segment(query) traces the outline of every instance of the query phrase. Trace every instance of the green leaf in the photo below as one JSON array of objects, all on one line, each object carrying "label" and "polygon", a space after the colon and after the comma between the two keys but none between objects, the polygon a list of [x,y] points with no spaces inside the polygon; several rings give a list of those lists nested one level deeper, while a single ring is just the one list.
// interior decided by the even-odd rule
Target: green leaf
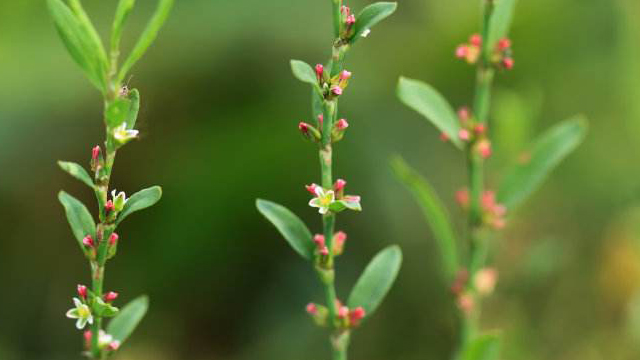
[{"label": "green leaf", "polygon": [[89,235],[94,239],[96,239],[96,226],[93,218],[85,206],[80,201],[63,191],[60,191],[58,195],[59,200],[62,204],[65,210],[67,219],[71,227],[73,234],[84,253],[84,247],[82,243],[83,238]]},{"label": "green leaf", "polygon": [[397,6],[397,2],[378,2],[365,7],[356,17],[356,22],[354,26],[355,31],[349,42],[354,43],[361,38],[364,32],[371,29],[375,25],[395,12]]},{"label": "green leaf", "polygon": [[106,110],[106,116],[107,125],[111,128],[116,128],[126,121],[129,115],[132,104],[130,100],[122,98],[117,98],[108,104]]},{"label": "green leaf", "polygon": [[555,167],[582,142],[587,130],[587,122],[583,117],[578,116],[564,121],[550,129],[536,141],[528,152],[524,154],[525,162],[517,164],[507,171],[504,180],[499,189],[497,199],[512,211],[539,187],[551,171]]},{"label": "green leaf", "polygon": [[470,344],[466,348],[460,358],[462,360],[497,360],[499,356],[501,339],[500,335],[496,333],[486,333],[488,334],[483,334],[472,340]]},{"label": "green leaf", "polygon": [[279,231],[292,248],[305,259],[312,260],[314,255],[314,244],[312,240],[312,234],[300,218],[284,207],[278,204],[266,200],[258,199],[256,202],[256,206],[259,212],[271,222]]},{"label": "green leaf", "polygon": [[495,7],[491,16],[489,23],[487,50],[492,52],[495,48],[495,46],[500,39],[507,36],[512,20],[515,7],[517,0],[495,0]]},{"label": "green leaf", "polygon": [[102,45],[96,38],[87,24],[76,16],[61,0],[48,0],[48,6],[58,32],[62,40],[73,59],[83,70],[93,85],[97,87],[101,92],[106,92],[106,70],[108,66]]},{"label": "green leaf", "polygon": [[111,36],[111,48],[113,52],[118,50],[122,34],[122,31],[127,20],[135,3],[135,0],[120,0],[117,7],[112,27]]},{"label": "green leaf", "polygon": [[318,87],[318,81],[317,76],[313,68],[308,64],[302,61],[298,60],[291,60],[290,62],[293,75],[298,79],[303,82],[305,82]]},{"label": "green leaf", "polygon": [[102,317],[114,317],[120,310],[116,307],[115,307],[109,303],[105,302],[101,297],[95,297],[95,302],[93,306],[93,311],[95,315]]},{"label": "green leaf", "polygon": [[137,89],[132,89],[129,95],[129,99],[131,106],[130,106],[128,114],[126,118],[127,128],[128,130],[134,129],[137,119],[139,111],[140,105],[140,97],[139,93]]},{"label": "green leaf", "polygon": [[442,95],[429,85],[420,81],[401,77],[398,84],[397,95],[403,103],[422,115],[441,131],[445,133],[456,147],[462,149],[462,141],[458,138],[458,133],[460,129],[459,120],[457,114]]},{"label": "green leaf", "polygon": [[349,308],[353,308],[361,306],[365,309],[365,313],[367,317],[371,316],[380,304],[390,289],[396,278],[400,268],[402,260],[402,253],[400,249],[397,245],[392,245],[379,252],[369,263],[352,290],[347,302]]},{"label": "green leaf", "polygon": [[90,176],[83,167],[78,164],[72,162],[58,161],[58,165],[65,171],[75,178],[81,181],[93,189],[94,188],[94,184]]},{"label": "green leaf", "polygon": [[438,247],[446,278],[449,280],[453,280],[459,268],[458,259],[457,241],[449,215],[443,203],[431,185],[405,162],[401,157],[397,156],[391,159],[391,167],[396,177],[411,191],[422,210],[426,220],[432,231]]},{"label": "green leaf", "polygon": [[127,217],[133,213],[147,208],[157,203],[160,199],[162,195],[162,188],[158,186],[154,186],[149,188],[142,190],[132,195],[127,201],[124,206],[122,211],[120,212],[116,221],[116,226]]},{"label": "green leaf", "polygon": [[149,301],[147,296],[143,295],[135,299],[122,308],[118,313],[109,323],[106,329],[107,333],[113,336],[113,338],[123,343],[128,338],[138,325],[148,310]]},{"label": "green leaf", "polygon": [[[315,89],[312,89],[312,119],[314,119],[314,121],[317,121],[319,115],[322,115],[324,111],[323,100],[322,98]],[[318,128],[320,125],[318,121],[318,123]]]},{"label": "green leaf", "polygon": [[160,0],[157,9],[128,57],[123,64],[118,75],[118,84],[122,81],[126,75],[135,64],[144,54],[155,39],[160,29],[166,20],[175,0]]}]

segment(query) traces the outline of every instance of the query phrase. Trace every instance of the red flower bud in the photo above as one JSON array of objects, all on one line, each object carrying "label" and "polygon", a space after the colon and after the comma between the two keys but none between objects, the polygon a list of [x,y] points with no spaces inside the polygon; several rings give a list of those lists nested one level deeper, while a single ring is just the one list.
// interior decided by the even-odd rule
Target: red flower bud
[{"label": "red flower bud", "polygon": [[444,132],[440,134],[440,137],[441,141],[446,142],[449,140],[449,136],[445,133]]},{"label": "red flower bud", "polygon": [[104,295],[104,300],[107,302],[111,302],[115,300],[120,295],[116,292],[110,291]]},{"label": "red flower bud", "polygon": [[92,150],[92,159],[93,161],[97,161],[101,150],[100,146],[95,146]]},{"label": "red flower bud", "polygon": [[337,130],[342,130],[346,129],[349,125],[347,121],[344,119],[339,119],[336,123],[335,127],[336,127]]},{"label": "red flower bud", "polygon": [[81,298],[86,300],[87,294],[87,287],[83,285],[77,285],[77,290],[78,294]]},{"label": "red flower bud", "polygon": [[306,307],[306,311],[310,314],[313,315],[317,314],[317,308],[316,304],[312,303],[308,303]]},{"label": "red flower bud", "polygon": [[88,330],[84,332],[83,335],[85,343],[85,346],[87,349],[90,348],[91,345],[92,333],[90,330]]},{"label": "red flower bud", "polygon": [[473,45],[477,47],[480,47],[482,44],[482,36],[479,34],[474,34],[469,38],[469,42]]},{"label": "red flower bud", "polygon": [[463,123],[469,120],[471,116],[469,109],[466,107],[461,107],[460,109],[459,107],[457,114],[459,118]]},{"label": "red flower bud", "polygon": [[340,9],[342,15],[348,17],[350,14],[350,8],[346,6],[342,5]]},{"label": "red flower bud", "polygon": [[334,189],[336,192],[340,191],[344,189],[346,185],[347,184],[345,180],[341,179],[337,179],[334,185]]},{"label": "red flower bud", "polygon": [[320,248],[320,254],[323,256],[327,256],[329,255],[329,251],[327,247],[328,246],[324,246],[324,248],[323,246],[321,250]]},{"label": "red flower bud", "polygon": [[355,16],[352,14],[348,16],[346,20],[346,24],[349,25],[353,25],[356,21]]},{"label": "red flower bud", "polygon": [[317,196],[316,191],[318,185],[314,183],[313,183],[309,185],[305,185],[306,190],[312,194],[313,196]]},{"label": "red flower bud", "polygon": [[319,116],[317,117],[319,126],[321,129],[323,122],[323,114],[319,114],[321,115],[317,115]]},{"label": "red flower bud", "polygon": [[322,81],[324,72],[324,68],[322,64],[317,64],[315,68],[316,74],[318,78],[319,81]]},{"label": "red flower bud", "polygon": [[461,129],[459,132],[459,138],[462,140],[466,141],[470,140],[470,135],[469,131],[465,129]]},{"label": "red flower bud", "polygon": [[325,240],[324,236],[320,234],[316,234],[313,239],[313,241],[316,245],[318,249],[323,250],[321,249],[325,247]]},{"label": "red flower bud", "polygon": [[466,57],[468,53],[468,47],[465,45],[461,45],[456,48],[455,55],[458,58],[462,59]]},{"label": "red flower bud", "polygon": [[105,205],[105,210],[106,212],[110,212],[114,210],[114,205],[112,200],[108,200],[106,204]]},{"label": "red flower bud", "polygon": [[110,246],[114,246],[117,242],[119,238],[118,234],[114,232],[114,233],[111,234],[109,238],[109,244]]},{"label": "red flower bud", "polygon": [[486,126],[483,124],[479,124],[475,126],[474,130],[478,135],[483,134],[486,130]]},{"label": "red flower bud", "polygon": [[116,340],[115,340],[108,344],[107,349],[110,351],[114,351],[118,350],[118,349],[120,345],[120,341]]},{"label": "red flower bud", "polygon": [[501,38],[503,39],[500,39],[497,46],[498,46],[498,50],[503,51],[511,47],[511,43],[510,39],[506,38]]},{"label": "red flower bud", "polygon": [[300,122],[298,126],[299,130],[304,134],[302,135],[307,135],[309,130],[309,124],[308,124],[304,122]]},{"label": "red flower bud", "polygon": [[511,58],[507,57],[502,60],[502,64],[505,69],[510,70],[514,67],[514,60]]},{"label": "red flower bud", "polygon": [[351,311],[350,316],[351,321],[355,324],[357,324],[357,322],[365,317],[365,311],[363,307],[358,307]]},{"label": "red flower bud", "polygon": [[347,306],[341,306],[338,308],[338,312],[337,314],[339,318],[346,318],[349,314],[349,310]]},{"label": "red flower bud", "polygon": [[87,235],[82,241],[83,245],[87,246],[88,247],[93,247],[94,245],[94,241],[90,235]]},{"label": "red flower bud", "polygon": [[348,70],[343,70],[340,74],[339,79],[342,80],[346,80],[350,79],[352,75],[351,72],[347,71]]},{"label": "red flower bud", "polygon": [[341,87],[337,86],[333,86],[331,89],[331,90],[333,94],[338,96],[342,94],[343,91]]}]

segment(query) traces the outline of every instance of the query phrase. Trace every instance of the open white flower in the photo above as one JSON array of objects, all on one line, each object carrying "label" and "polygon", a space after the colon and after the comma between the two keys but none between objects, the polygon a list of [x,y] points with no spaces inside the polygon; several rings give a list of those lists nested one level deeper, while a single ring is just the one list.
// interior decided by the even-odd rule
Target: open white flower
[{"label": "open white flower", "polygon": [[123,124],[113,130],[113,135],[116,140],[123,144],[127,142],[132,139],[136,138],[138,136],[139,132],[138,130],[128,129],[127,130],[127,125],[128,124],[124,123]]},{"label": "open white flower", "polygon": [[121,191],[118,194],[115,188],[111,193],[114,206],[114,210],[118,212],[122,211],[122,210],[128,199],[127,200],[125,192]]},{"label": "open white flower", "polygon": [[69,310],[66,314],[67,318],[77,319],[76,324],[77,329],[83,329],[87,323],[93,324],[93,317],[90,308],[85,304],[77,298],[74,297],[73,300],[75,307]]},{"label": "open white flower", "polygon": [[335,199],[335,194],[333,190],[325,191],[321,186],[316,186],[315,191],[316,197],[309,202],[309,206],[319,208],[319,214],[325,214],[329,211],[329,207],[334,203]]}]

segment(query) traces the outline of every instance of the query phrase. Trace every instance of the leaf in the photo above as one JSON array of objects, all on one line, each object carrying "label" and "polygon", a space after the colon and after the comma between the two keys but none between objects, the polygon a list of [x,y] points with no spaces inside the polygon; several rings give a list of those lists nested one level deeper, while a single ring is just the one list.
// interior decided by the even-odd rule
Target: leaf
[{"label": "leaf", "polygon": [[119,84],[128,72],[143,55],[155,39],[160,29],[166,20],[175,0],[160,0],[157,9],[128,57],[123,64],[118,75]]},{"label": "leaf", "polygon": [[147,208],[153,205],[159,201],[162,195],[162,188],[158,186],[155,186],[142,190],[132,195],[126,202],[116,221],[116,226],[127,217],[133,213]]},{"label": "leaf", "polygon": [[112,27],[111,36],[111,48],[113,52],[118,50],[123,28],[132,10],[136,0],[120,0],[117,7]]},{"label": "leaf", "polygon": [[[312,89],[312,118],[316,121],[318,120],[318,116],[323,114],[324,108],[323,104],[323,100],[322,98],[315,89]],[[320,127],[319,121],[318,123],[318,127]]]},{"label": "leaf", "polygon": [[119,311],[118,313],[109,323],[106,330],[113,338],[123,343],[128,338],[138,325],[148,310],[149,301],[147,295],[142,295],[130,302]]},{"label": "leaf", "polygon": [[356,18],[356,22],[354,26],[355,31],[349,42],[354,43],[361,38],[364,32],[371,29],[375,25],[395,12],[397,6],[397,2],[377,2],[366,7],[360,12]]},{"label": "leaf", "polygon": [[470,344],[468,345],[460,358],[462,360],[497,360],[499,356],[501,339],[500,335],[496,333],[486,333],[488,334],[483,334],[472,340]]},{"label": "leaf", "polygon": [[492,52],[497,43],[500,39],[507,36],[512,20],[515,7],[517,0],[497,0],[492,14],[489,23],[487,50]]},{"label": "leaf", "polygon": [[100,37],[88,16],[82,6],[80,0],[68,0],[71,8],[75,14],[83,31],[89,36],[88,44],[92,47],[95,54],[98,58],[104,72],[106,73],[108,69],[108,62],[105,50]]},{"label": "leaf", "polygon": [[94,188],[94,184],[90,176],[83,167],[78,164],[72,162],[58,161],[58,165],[65,171],[75,178],[81,181],[93,189]]},{"label": "leaf", "polygon": [[48,6],[58,32],[65,46],[75,62],[81,67],[93,85],[97,87],[101,92],[106,92],[106,69],[107,67],[106,58],[102,56],[104,52],[101,44],[96,42],[89,30],[81,22],[71,10],[60,0],[48,0]]},{"label": "leaf", "polygon": [[397,95],[403,103],[422,115],[432,123],[436,128],[445,133],[456,147],[462,149],[462,142],[457,135],[460,129],[459,120],[456,113],[443,96],[429,85],[420,81],[401,77],[398,84]]},{"label": "leaf", "polygon": [[400,268],[402,260],[402,253],[400,249],[397,245],[392,245],[379,252],[369,263],[353,288],[347,302],[349,308],[353,308],[361,306],[365,309],[365,313],[367,317],[371,316],[380,304],[390,289],[396,278]]},{"label": "leaf", "polygon": [[116,128],[126,121],[129,115],[132,104],[130,100],[122,98],[117,98],[111,102],[107,105],[105,117],[109,128]]},{"label": "leaf", "polygon": [[293,213],[281,205],[266,200],[258,199],[256,202],[256,206],[259,212],[275,226],[294,250],[304,258],[308,260],[312,260],[314,255],[314,244],[312,240],[312,234],[302,220]]},{"label": "leaf", "polygon": [[140,97],[139,93],[137,89],[132,89],[129,95],[129,99],[131,106],[130,106],[128,114],[126,118],[127,128],[128,130],[134,129],[137,119],[139,113],[140,103]]},{"label": "leaf", "polygon": [[83,238],[89,235],[94,239],[96,239],[96,226],[93,218],[85,206],[77,199],[63,191],[60,191],[58,195],[59,200],[62,204],[65,210],[67,219],[71,227],[73,234],[84,253],[84,247],[82,243]]},{"label": "leaf", "polygon": [[505,205],[511,211],[519,205],[540,186],[549,173],[570,153],[582,142],[587,130],[587,122],[583,117],[579,116],[564,121],[548,130],[532,146],[530,151],[524,154],[526,158],[525,162],[517,164],[507,171],[498,193],[498,201]]},{"label": "leaf", "polygon": [[459,268],[458,259],[457,241],[449,215],[443,203],[431,185],[405,162],[401,157],[397,156],[391,159],[391,166],[394,173],[399,180],[411,191],[422,210],[426,220],[430,227],[436,241],[440,254],[440,258],[443,264],[445,275],[448,280],[453,280]]},{"label": "leaf", "polygon": [[313,68],[308,64],[302,61],[298,60],[291,60],[290,63],[293,75],[298,79],[303,82],[309,83],[310,84],[316,86],[318,85],[318,81],[317,76]]}]

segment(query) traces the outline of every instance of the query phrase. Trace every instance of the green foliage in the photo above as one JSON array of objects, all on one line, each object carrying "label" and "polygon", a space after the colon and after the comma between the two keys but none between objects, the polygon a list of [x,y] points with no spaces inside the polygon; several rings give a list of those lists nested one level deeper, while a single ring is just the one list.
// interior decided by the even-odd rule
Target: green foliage
[{"label": "green foliage", "polygon": [[105,118],[107,125],[111,128],[115,128],[119,126],[126,121],[130,113],[130,110],[132,105],[130,100],[122,98],[117,98],[112,102],[107,105],[105,113]]},{"label": "green foliage", "polygon": [[312,240],[312,234],[300,218],[284,207],[278,204],[266,200],[258,199],[256,202],[256,206],[260,213],[270,221],[280,232],[293,249],[304,258],[312,261],[314,253],[314,244]]},{"label": "green foliage", "polygon": [[175,0],[160,0],[157,9],[128,57],[123,64],[118,75],[118,83],[121,82],[129,71],[144,54],[148,48],[155,39],[160,29],[166,20]]},{"label": "green foliage", "polygon": [[82,243],[83,238],[89,235],[96,240],[96,226],[93,218],[85,206],[77,199],[63,191],[59,191],[58,197],[65,210],[66,216],[75,237],[84,253],[84,247]]},{"label": "green foliage", "polygon": [[134,129],[137,119],[139,111],[140,105],[140,97],[139,93],[137,89],[131,89],[129,96],[129,100],[131,105],[128,112],[126,119],[127,126],[126,126],[128,130]]},{"label": "green foliage", "polygon": [[397,156],[391,160],[391,167],[396,177],[411,191],[422,210],[426,220],[433,232],[440,254],[440,258],[443,264],[445,276],[448,280],[452,280],[459,269],[457,243],[455,233],[445,206],[431,185],[405,162],[401,157]]},{"label": "green foliage", "polygon": [[120,0],[117,8],[115,14],[114,21],[112,26],[111,37],[111,47],[112,51],[116,51],[119,47],[120,41],[122,35],[122,31],[127,20],[132,10],[136,0]]},{"label": "green foliage", "polygon": [[498,196],[498,201],[504,204],[508,209],[512,211],[540,186],[549,173],[570,153],[582,142],[587,130],[587,122],[583,117],[579,116],[566,120],[550,129],[536,141],[528,152],[524,154],[524,161],[512,167],[507,173],[499,189]]},{"label": "green foliage", "polygon": [[517,0],[497,0],[495,6],[494,10],[489,21],[488,44],[487,51],[492,51],[498,41],[502,38],[507,36],[512,20],[513,15]]},{"label": "green foliage", "polygon": [[83,167],[78,164],[72,162],[58,161],[58,165],[66,172],[70,174],[73,177],[81,181],[91,188],[93,189],[94,185],[92,180],[90,176]]},{"label": "green foliage", "polygon": [[365,7],[356,17],[356,22],[354,26],[355,31],[349,42],[354,43],[361,38],[364,32],[371,29],[375,25],[389,16],[394,13],[397,7],[397,2],[378,2]]},{"label": "green foliage", "polygon": [[462,142],[458,136],[459,128],[459,120],[455,111],[443,96],[439,92],[429,85],[420,81],[407,78],[401,77],[398,84],[397,91],[397,95],[403,103],[422,115],[441,131],[445,133],[456,147],[462,148]]},{"label": "green foliage", "polygon": [[106,329],[107,333],[113,336],[113,338],[123,343],[132,333],[138,325],[148,310],[149,301],[147,296],[143,295],[133,300],[123,307],[119,312],[109,323]]},{"label": "green foliage", "polygon": [[154,186],[149,188],[142,190],[132,195],[127,201],[124,206],[123,210],[120,212],[116,221],[116,225],[123,221],[127,217],[133,213],[147,208],[153,205],[159,201],[162,195],[162,190],[160,186]]},{"label": "green foliage", "polygon": [[402,253],[400,249],[397,245],[392,245],[380,251],[370,262],[360,277],[352,290],[347,302],[349,308],[353,308],[361,306],[365,309],[367,318],[372,315],[383,300],[393,284],[399,271],[402,261]]},{"label": "green foliage", "polygon": [[496,333],[488,333],[478,336],[476,339],[472,340],[465,350],[460,358],[462,360],[497,360],[499,356],[501,339],[500,335]]},{"label": "green foliage", "polygon": [[310,65],[305,62],[298,60],[291,60],[290,63],[292,72],[295,77],[299,80],[303,82],[308,83],[312,85],[317,86],[318,82],[317,76],[314,70]]}]

